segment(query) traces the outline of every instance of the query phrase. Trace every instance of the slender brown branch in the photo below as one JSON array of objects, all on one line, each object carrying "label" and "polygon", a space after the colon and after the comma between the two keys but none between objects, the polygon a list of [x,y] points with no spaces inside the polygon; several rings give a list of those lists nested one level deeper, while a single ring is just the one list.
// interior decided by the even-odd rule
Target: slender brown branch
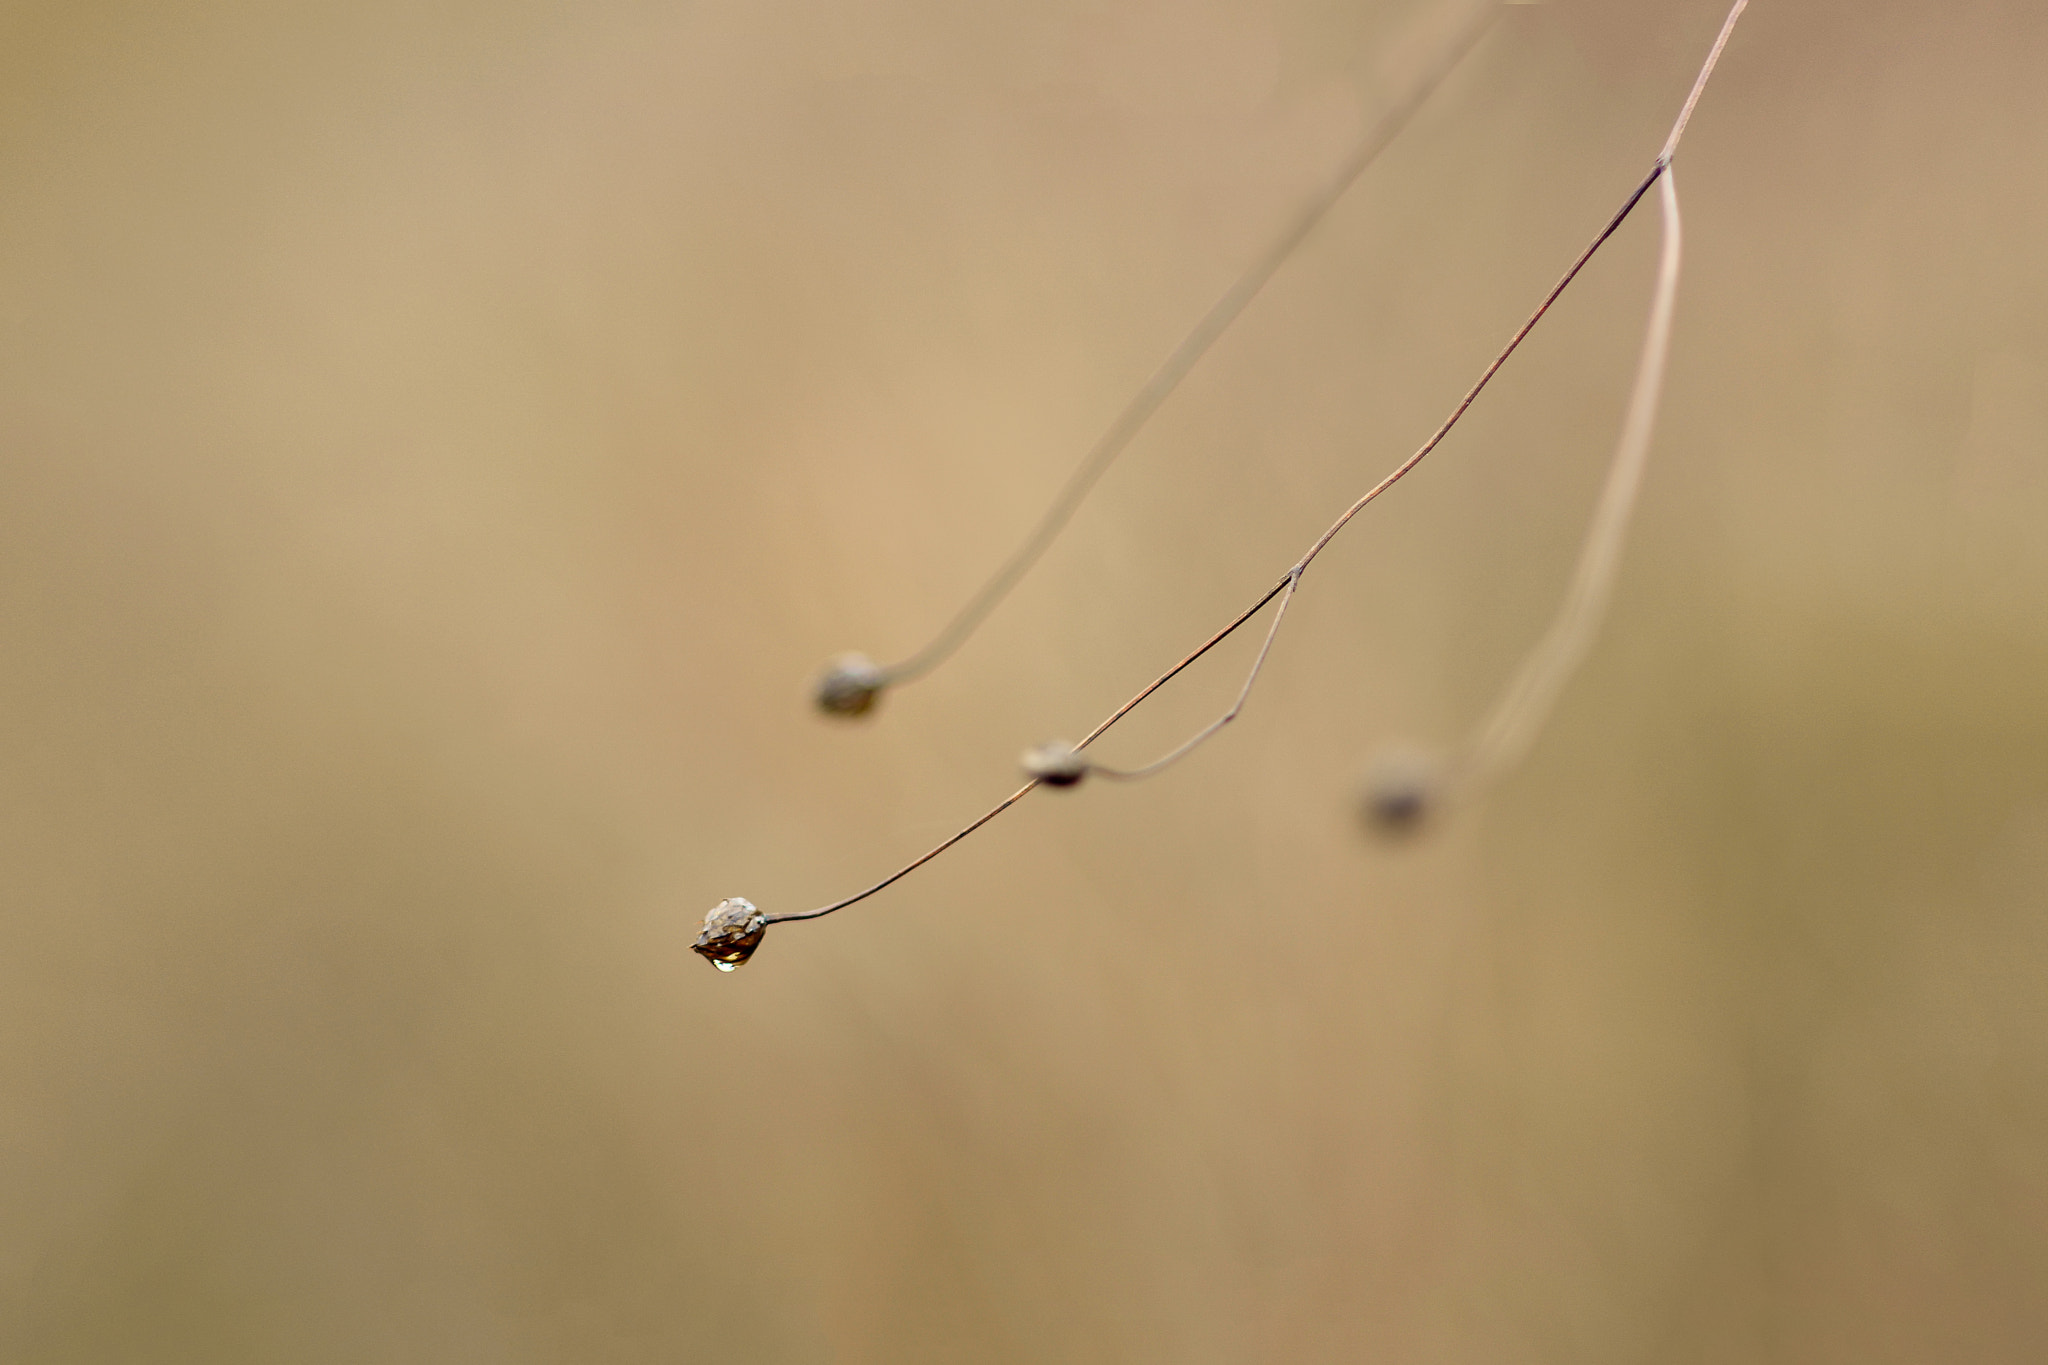
[{"label": "slender brown branch", "polygon": [[1135,769],[1119,769],[1091,762],[1088,770],[1106,777],[1121,780],[1136,780],[1148,777],[1170,766],[1219,731],[1241,712],[1266,661],[1299,581],[1301,569],[1297,567],[1283,579],[1284,591],[1266,636],[1239,693],[1229,708],[1217,719],[1159,759]]},{"label": "slender brown branch", "polygon": [[1296,576],[1291,571],[1259,599],[1176,664],[1147,685],[1089,732],[1075,747],[1085,749],[1138,705],[1246,623],[1294,581]]},{"label": "slender brown branch", "polygon": [[1401,464],[1348,508],[1315,542],[1299,563],[1304,569],[1361,510],[1411,471],[1444,440],[1490,381],[1592,257],[1622,224],[1666,167],[1660,159],[1640,183],[1483,372],[1435,433]]},{"label": "slender brown branch", "polygon": [[1668,164],[1674,155],[1696,106],[1715,68],[1739,18],[1746,8],[1748,0],[1735,0],[1693,85],[1658,158],[1659,164]]},{"label": "slender brown branch", "polygon": [[[1137,693],[1086,735],[1075,747],[1086,748],[1133,709],[1234,632],[1283,591],[1290,597],[1307,567],[1356,514],[1408,472],[1441,443],[1499,369],[1602,244],[1611,236],[1665,168],[1661,160],[1517,331],[1431,438],[1390,474],[1344,512],[1272,588],[1201,645]],[[1021,799],[1040,784],[1035,778],[954,835],[884,879],[854,895],[815,910],[770,916],[767,923],[813,919],[844,909],[879,892],[953,846]],[[1224,718],[1196,737],[1196,743],[1236,715],[1237,705]],[[1256,666],[1245,690],[1256,677]]]},{"label": "slender brown branch", "polygon": [[[1659,177],[1669,173],[1662,157],[1498,354],[1433,435],[1406,460],[1347,509],[1311,546],[1275,588],[1224,630],[1226,634],[1239,626],[1284,587],[1287,595],[1235,704],[1222,716],[1166,756],[1139,769],[1118,770],[1091,763],[1090,770],[1112,778],[1142,778],[1173,763],[1236,717],[1256,680],[1301,575],[1344,526],[1368,504],[1398,482],[1443,441],[1495,375],[1597,251],[1620,226]],[[1172,676],[1171,671],[1137,696],[1104,725],[1074,747],[1083,748],[1112,723]]]},{"label": "slender brown branch", "polygon": [[[1649,172],[1490,363],[1433,435],[1387,476],[1344,511],[1289,570],[1255,602],[1103,720],[1074,747],[1084,749],[1173,678],[1231,635],[1283,592],[1287,595],[1240,695],[1229,712],[1160,762],[1172,761],[1237,715],[1266,657],[1286,608],[1309,565],[1363,508],[1407,474],[1445,439],[1482,391],[1602,245],[1613,235],[1660,176],[1665,174],[1677,142],[1735,22],[1747,0],[1736,0],[1669,139]],[[884,879],[854,895],[815,910],[766,917],[767,923],[814,919],[858,903],[895,883],[982,827],[1041,784],[1034,778],[954,835]]]},{"label": "slender brown branch", "polygon": [[[1017,802],[1041,783],[1033,779],[949,838],[884,879],[847,898],[810,911],[788,913],[766,917],[767,924],[818,918],[848,907],[874,895],[950,848]],[[1291,572],[1260,599],[1133,697],[1088,733],[1075,748],[1085,748],[1159,688],[1202,657],[1257,614],[1266,605],[1296,581],[1297,575]]]},{"label": "slender brown branch", "polygon": [[1013,805],[1039,784],[1034,778],[974,821],[924,854],[877,883],[845,899],[810,911],[779,914],[765,917],[765,924],[815,919],[855,904],[879,892],[941,854]]}]

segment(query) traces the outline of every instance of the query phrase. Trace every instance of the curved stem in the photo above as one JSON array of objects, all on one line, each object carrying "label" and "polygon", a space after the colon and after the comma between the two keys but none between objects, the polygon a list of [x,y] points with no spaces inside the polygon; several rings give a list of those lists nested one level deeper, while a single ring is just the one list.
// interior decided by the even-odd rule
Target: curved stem
[{"label": "curved stem", "polygon": [[[1237,717],[1244,706],[1266,660],[1299,582],[1303,567],[1298,565],[1286,577],[1280,603],[1266,636],[1238,695],[1225,713],[1161,758],[1135,769],[1119,769],[1092,763],[1088,769],[1093,773],[1119,780],[1139,780],[1163,770],[1193,750]],[[1079,748],[1092,741],[1095,735],[1091,735]]]},{"label": "curved stem", "polygon": [[834,903],[810,911],[779,914],[764,917],[767,924],[814,919],[833,913],[872,896],[938,856],[1014,804],[1040,783],[1033,779],[965,827],[929,851],[868,888]]},{"label": "curved stem", "polygon": [[[880,881],[851,896],[811,911],[787,913],[765,917],[768,924],[818,918],[848,907],[874,895],[947,850],[1017,802],[1041,783],[1034,778],[949,838]],[[1299,573],[1292,571],[1256,602],[1144,688],[1089,732],[1075,748],[1083,748],[1094,741],[1154,692],[1231,635],[1297,579]]]},{"label": "curved stem", "polygon": [[1490,381],[1594,255],[1626,219],[1666,167],[1660,160],[1578,257],[1484,371],[1437,430],[1416,451],[1355,502],[1319,537],[1300,562],[1305,568],[1364,507],[1394,485],[1431,453],[1448,435]]},{"label": "curved stem", "polygon": [[[1650,171],[1483,372],[1429,440],[1338,517],[1279,580],[1246,609],[1103,720],[1074,747],[1084,749],[1155,692],[1237,630],[1283,592],[1289,602],[1304,571],[1340,531],[1370,502],[1397,482],[1443,441],[1487,384],[1601,246],[1611,237],[1654,183],[1669,174],[1670,157],[1733,26],[1748,0],[1736,0],[1668,142]],[[862,892],[814,910],[765,917],[768,924],[814,919],[858,903],[900,880],[982,827],[1041,784],[1034,778],[943,842]],[[1238,700],[1227,714],[1152,768],[1171,761],[1235,717],[1259,672],[1285,609],[1284,601]],[[1641,445],[1648,447],[1648,424],[1654,417],[1656,393],[1643,387],[1643,369],[1639,369],[1637,392],[1623,436],[1625,449],[1643,413]],[[1665,260],[1675,290],[1677,222],[1675,191],[1667,178],[1664,201],[1668,227]],[[1668,338],[1670,300],[1665,296],[1664,274],[1660,272],[1659,300],[1663,303],[1662,340],[1645,348],[1646,363],[1654,349],[1659,382]],[[1633,495],[1632,485],[1620,504],[1622,530]],[[1658,338],[1659,310],[1653,306],[1651,338]],[[1608,557],[1618,552],[1619,534],[1615,533]],[[1610,500],[1603,494],[1603,516]]]}]

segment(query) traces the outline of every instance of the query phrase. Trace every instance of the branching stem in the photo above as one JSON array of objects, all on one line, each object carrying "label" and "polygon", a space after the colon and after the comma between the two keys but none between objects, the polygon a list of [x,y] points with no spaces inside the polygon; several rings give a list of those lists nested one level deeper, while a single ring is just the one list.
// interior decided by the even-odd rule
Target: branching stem
[{"label": "branching stem", "polygon": [[[1089,764],[1089,772],[1118,780],[1135,780],[1145,778],[1165,769],[1219,731],[1239,714],[1260,674],[1298,584],[1304,565],[1298,565],[1288,573],[1281,586],[1280,602],[1266,636],[1238,695],[1225,713],[1161,758],[1136,769],[1119,769],[1096,763]],[[1075,747],[1084,748],[1134,705],[1134,701],[1094,731]],[[1271,600],[1271,594],[1259,603],[1259,607]]]},{"label": "branching stem", "polygon": [[[1747,0],[1736,0],[1668,138],[1651,169],[1479,376],[1438,429],[1411,455],[1342,513],[1270,589],[1213,635],[1109,715],[1074,747],[1086,748],[1150,696],[1249,621],[1278,596],[1283,600],[1246,682],[1228,712],[1151,766],[1117,775],[1141,776],[1175,761],[1237,716],[1255,683],[1299,582],[1311,563],[1362,509],[1400,480],[1443,441],[1495,375],[1603,244],[1611,237],[1655,183],[1668,175],[1670,162],[1699,97]],[[1552,634],[1562,641],[1550,655],[1541,646],[1532,663],[1553,693],[1584,647],[1583,638],[1604,601],[1649,439],[1668,342],[1671,302],[1675,294],[1679,233],[1675,189],[1667,178],[1663,198],[1667,231],[1656,302],[1620,451],[1633,459],[1616,461],[1570,601]],[[1034,778],[937,846],[863,891],[815,910],[768,916],[767,923],[814,919],[848,907],[878,893],[966,838],[1040,785]],[[1513,701],[1517,714],[1540,716],[1540,710]],[[1510,741],[1527,724],[1511,717]],[[1539,689],[1530,693],[1533,702],[1543,702],[1546,694]]]}]

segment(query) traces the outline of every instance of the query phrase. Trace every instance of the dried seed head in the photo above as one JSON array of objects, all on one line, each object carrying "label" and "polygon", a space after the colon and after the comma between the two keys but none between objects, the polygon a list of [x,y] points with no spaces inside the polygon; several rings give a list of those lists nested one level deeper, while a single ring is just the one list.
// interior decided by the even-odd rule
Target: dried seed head
[{"label": "dried seed head", "polygon": [[741,897],[723,900],[707,914],[703,928],[693,946],[694,951],[704,956],[720,971],[729,972],[736,969],[750,958],[762,941],[767,925],[766,917],[750,902]]},{"label": "dried seed head", "polygon": [[1442,802],[1444,780],[1441,761],[1421,750],[1406,746],[1389,748],[1377,756],[1369,767],[1361,792],[1361,815],[1379,833],[1393,837],[1411,835],[1432,817]]},{"label": "dried seed head", "polygon": [[1027,775],[1049,786],[1070,787],[1079,783],[1089,770],[1088,760],[1071,744],[1062,740],[1053,740],[1026,750],[1020,757],[1020,763]]},{"label": "dried seed head", "polygon": [[818,709],[827,715],[854,717],[869,713],[889,680],[883,669],[864,655],[853,651],[833,659],[820,674],[814,686],[813,699]]}]

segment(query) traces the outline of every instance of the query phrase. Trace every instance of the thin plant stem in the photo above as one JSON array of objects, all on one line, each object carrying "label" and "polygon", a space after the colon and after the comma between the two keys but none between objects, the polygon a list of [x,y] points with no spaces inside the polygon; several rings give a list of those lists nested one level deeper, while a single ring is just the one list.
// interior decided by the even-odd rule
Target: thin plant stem
[{"label": "thin plant stem", "polygon": [[1416,451],[1356,501],[1316,540],[1300,563],[1305,568],[1358,513],[1405,476],[1433,451],[1446,437],[1508,359],[1595,254],[1617,230],[1666,168],[1661,159],[1640,183],[1491,362],[1436,431]]},{"label": "thin plant stem", "polygon": [[1583,660],[1597,632],[1611,596],[1655,428],[1667,364],[1682,253],[1682,231],[1674,173],[1667,163],[1659,183],[1664,232],[1662,251],[1647,327],[1627,412],[1610,469],[1566,597],[1553,622],[1476,732],[1468,750],[1450,773],[1451,784],[1465,792],[1489,782],[1524,758],[1564,687]]},{"label": "thin plant stem", "polygon": [[1040,783],[1034,778],[1004,799],[971,823],[924,854],[873,885],[849,897],[810,911],[785,913],[765,917],[766,924],[815,919],[851,906],[885,889],[964,839],[1020,800]]},{"label": "thin plant stem", "polygon": [[1668,165],[1675,154],[1696,106],[1728,42],[1737,21],[1746,8],[1748,0],[1735,0],[1683,105],[1670,134],[1658,157],[1659,164]]},{"label": "thin plant stem", "polygon": [[[1747,0],[1736,0],[1667,143],[1649,172],[1490,363],[1445,420],[1423,445],[1343,512],[1270,589],[1209,638],[1114,711],[1074,746],[1084,749],[1165,684],[1235,632],[1283,592],[1287,595],[1243,689],[1231,710],[1161,762],[1170,761],[1236,717],[1258,675],[1285,610],[1309,565],[1362,509],[1407,474],[1441,443],[1498,371],[1591,258],[1612,235],[1658,179],[1665,176],[1688,118]],[[1002,813],[1041,784],[1035,777],[951,837],[880,881],[853,895],[814,910],[765,917],[768,924],[820,918],[869,898],[940,855]],[[1668,243],[1676,236],[1675,193],[1666,192]],[[1666,258],[1675,274],[1675,257],[1667,246]],[[1632,425],[1639,405],[1632,402],[1630,420]],[[1654,393],[1646,411],[1654,417]],[[1661,345],[1656,369],[1662,375]]]},{"label": "thin plant stem", "polygon": [[1247,622],[1290,585],[1296,576],[1291,573],[1274,585],[1258,600],[1127,701],[1086,735],[1075,747],[1081,749],[1091,744],[1138,705]]},{"label": "thin plant stem", "polygon": [[[1118,780],[1136,780],[1148,777],[1167,768],[1219,731],[1240,713],[1266,661],[1299,581],[1300,569],[1295,569],[1286,577],[1279,605],[1264,640],[1240,691],[1233,703],[1221,716],[1161,758],[1135,769],[1120,769],[1094,763],[1088,765],[1091,773]],[[1084,745],[1096,737],[1091,735]]]},{"label": "thin plant stem", "polygon": [[[818,918],[848,907],[879,892],[947,850],[1010,807],[1041,783],[1034,778],[955,834],[889,876],[851,896],[811,911],[786,913],[765,917],[768,924]],[[1219,630],[1096,726],[1075,748],[1085,748],[1154,692],[1230,636],[1297,579],[1292,572],[1232,621]]]},{"label": "thin plant stem", "polygon": [[926,645],[901,661],[881,667],[878,678],[884,685],[902,683],[926,674],[953,654],[1016,586],[1054,542],[1097,483],[1165,401],[1362,174],[1409,123],[1417,111],[1497,19],[1501,5],[1483,2],[1430,64],[1372,126],[1321,189],[1300,206],[1281,231],[1214,304],[1137,391],[1069,477],[1026,539]]}]

